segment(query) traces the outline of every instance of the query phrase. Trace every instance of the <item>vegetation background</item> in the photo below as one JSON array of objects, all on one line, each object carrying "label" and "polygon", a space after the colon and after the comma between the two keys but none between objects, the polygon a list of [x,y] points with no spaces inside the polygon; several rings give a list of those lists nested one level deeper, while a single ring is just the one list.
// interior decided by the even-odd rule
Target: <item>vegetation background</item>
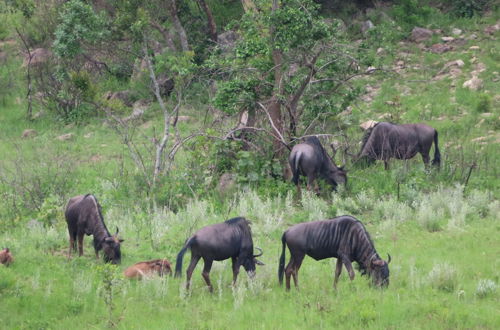
[{"label": "vegetation background", "polygon": [[[101,328],[401,328],[499,328],[500,211],[499,170],[500,117],[499,106],[500,55],[498,2],[485,0],[313,1],[205,0],[189,1],[61,0],[8,0],[0,2],[0,247],[9,247],[16,260],[10,267],[0,266],[0,329]],[[351,283],[343,272],[337,292],[333,290],[334,261],[305,259],[300,274],[300,289],[287,292],[277,284],[277,268],[283,230],[296,223],[323,219],[345,214],[356,216],[365,224],[380,255],[392,254],[390,285],[387,290],[374,289],[358,272]],[[216,262],[211,273],[216,292],[209,295],[197,267],[189,293],[184,288],[184,281],[169,277],[135,281],[124,280],[122,270],[139,261],[165,257],[173,262],[185,239],[200,227],[236,216],[250,218],[255,244],[265,251],[254,282],[242,273],[235,288],[231,287],[230,262]],[[419,156],[407,161],[392,160],[389,172],[379,163],[366,168],[352,161],[364,133],[358,125],[369,120],[428,124],[439,130],[442,169],[425,169]],[[84,257],[67,259],[68,237],[63,211],[69,197],[93,192],[101,203],[107,228],[119,227],[123,238],[121,266],[107,265],[93,257],[91,238],[85,238]],[[303,136],[319,133],[325,146],[334,145],[336,162],[347,165],[349,182],[335,194],[323,185],[320,197],[304,191],[301,199],[287,176],[288,149]],[[415,27],[426,28],[422,35],[416,34]]]}]

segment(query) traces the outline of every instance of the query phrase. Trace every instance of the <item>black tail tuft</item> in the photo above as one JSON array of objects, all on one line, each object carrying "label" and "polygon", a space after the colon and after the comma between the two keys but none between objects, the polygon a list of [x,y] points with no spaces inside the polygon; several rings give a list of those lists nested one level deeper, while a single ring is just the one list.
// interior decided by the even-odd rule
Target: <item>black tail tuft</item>
[{"label": "black tail tuft", "polygon": [[438,167],[440,166],[441,158],[440,152],[438,146],[438,133],[436,129],[434,136],[434,141],[435,149],[434,158],[432,162],[432,165],[434,165]]},{"label": "black tail tuft", "polygon": [[280,257],[279,264],[278,276],[279,280],[279,284],[282,285],[283,281],[284,270],[285,264],[285,260],[286,240],[286,233],[284,233],[282,237],[282,253]]},{"label": "black tail tuft", "polygon": [[194,237],[190,237],[186,242],[184,246],[178,254],[176,260],[176,264],[175,273],[174,277],[181,277],[182,273],[182,265],[183,257],[188,248],[191,246],[195,238]]}]

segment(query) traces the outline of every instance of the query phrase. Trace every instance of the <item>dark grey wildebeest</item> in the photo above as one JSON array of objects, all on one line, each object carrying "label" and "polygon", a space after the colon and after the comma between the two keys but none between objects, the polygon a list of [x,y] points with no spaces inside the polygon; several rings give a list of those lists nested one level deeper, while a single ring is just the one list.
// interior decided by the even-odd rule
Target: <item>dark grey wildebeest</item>
[{"label": "dark grey wildebeest", "polygon": [[[292,150],[289,157],[289,162],[293,176],[292,180],[300,194],[300,176],[307,176],[307,186],[308,190],[312,189],[316,178],[320,177],[326,180],[333,188],[335,191],[338,184],[346,184],[347,180],[346,170],[344,171],[343,167],[337,167],[333,161],[326,152],[318,138],[314,136],[306,138],[305,142],[295,145]],[[316,182],[315,192],[319,194],[319,189]]]},{"label": "dark grey wildebeest", "polygon": [[430,159],[429,155],[432,144],[434,141],[434,158],[431,164],[439,167],[440,163],[440,152],[438,146],[438,132],[433,128],[424,124],[406,124],[398,125],[386,122],[381,122],[368,129],[363,138],[363,142],[362,147],[358,155],[357,159],[368,159],[371,163],[375,160],[383,160],[386,171],[389,167],[388,162],[390,158],[404,159],[409,159],[413,157],[418,153],[422,154],[423,161],[426,166],[429,164]]},{"label": "dark grey wildebeest", "polygon": [[237,217],[224,222],[207,226],[199,230],[187,240],[184,246],[178,254],[176,262],[175,276],[180,278],[182,270],[182,264],[183,256],[189,248],[191,251],[191,261],[187,270],[187,282],[186,287],[189,289],[192,274],[200,258],[203,258],[204,264],[202,275],[211,293],[213,289],[209,276],[213,261],[220,261],[231,258],[232,262],[233,278],[233,285],[235,285],[240,267],[242,265],[251,278],[255,275],[256,264],[261,265],[264,264],[255,258],[262,255],[262,249],[260,254],[256,255],[253,254],[253,243],[249,221],[242,217]]},{"label": "dark grey wildebeest", "polygon": [[70,238],[70,244],[68,256],[70,258],[72,249],[76,250],[76,239],[78,239],[78,244],[79,256],[83,256],[83,241],[84,235],[93,235],[93,242],[96,258],[99,258],[98,252],[102,249],[104,254],[103,258],[105,262],[109,262],[115,264],[119,264],[121,260],[120,244],[124,241],[118,238],[118,227],[115,234],[111,235],[104,222],[100,205],[95,196],[91,194],[79,195],[70,199],[66,208],[65,215]]},{"label": "dark grey wildebeest", "polygon": [[[391,259],[389,255],[388,263],[380,258],[368,233],[362,223],[354,217],[346,215],[327,220],[302,223],[293,226],[286,231],[282,237],[283,250],[279,262],[279,270],[278,274],[280,286],[282,285],[284,273],[286,277],[286,289],[290,290],[290,277],[293,276],[295,286],[298,287],[298,271],[306,254],[316,260],[320,260],[333,257],[337,259],[334,284],[335,289],[344,264],[352,281],[355,275],[352,266],[353,261],[357,263],[362,275],[366,274],[371,277],[374,285],[384,287],[389,285],[389,271],[388,264]],[[292,256],[285,270],[285,249],[287,245]]]}]

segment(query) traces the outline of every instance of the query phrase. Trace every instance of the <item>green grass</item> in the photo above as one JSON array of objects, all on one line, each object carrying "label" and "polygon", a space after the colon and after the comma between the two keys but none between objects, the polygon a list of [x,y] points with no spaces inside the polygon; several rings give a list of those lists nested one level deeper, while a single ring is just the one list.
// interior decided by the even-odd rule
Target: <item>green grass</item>
[{"label": "green grass", "polygon": [[[365,222],[379,252],[385,258],[387,252],[392,255],[390,285],[386,291],[370,287],[367,280],[357,273],[354,282],[349,282],[344,270],[337,292],[332,288],[334,264],[333,260],[315,261],[306,257],[300,272],[301,289],[288,292],[278,285],[277,276],[278,257],[281,252],[280,236],[290,223],[309,220],[310,211],[293,220],[291,214],[300,214],[300,209],[317,210],[317,216],[326,215],[332,203],[342,208],[351,203],[335,197],[328,202],[306,194],[303,205],[295,204],[291,198],[264,199],[251,192],[239,195],[232,211],[215,212],[207,202],[193,202],[187,210],[177,214],[156,210],[142,219],[120,207],[110,207],[104,216],[110,228],[119,225],[124,238],[122,266],[103,268],[102,261],[95,262],[89,237],[85,242],[85,256],[68,260],[66,256],[67,236],[64,220],[60,217],[53,228],[36,227],[28,230],[24,225],[0,234],[1,244],[10,246],[17,260],[10,268],[0,267],[0,320],[4,328],[65,328],[71,325],[81,328],[106,326],[110,321],[120,328],[229,328],[331,328],[381,328],[394,327],[429,328],[453,327],[464,328],[498,328],[500,321],[497,306],[499,297],[497,291],[487,295],[475,294],[480,280],[489,280],[498,283],[499,277],[497,252],[494,247],[500,244],[498,223],[500,206],[488,197],[483,203],[493,208],[484,219],[471,212],[462,228],[446,228],[432,234],[418,224],[412,211],[405,217],[380,218],[367,212],[359,218]],[[251,218],[255,245],[262,247],[265,253],[261,259],[267,264],[258,268],[256,279],[251,283],[242,270],[236,289],[231,288],[230,262],[215,262],[211,275],[216,293],[209,294],[201,277],[201,265],[195,270],[191,292],[184,291],[184,275],[182,280],[169,277],[136,282],[122,279],[121,270],[137,261],[160,257],[173,261],[184,240],[197,228],[239,214]],[[110,319],[104,297],[103,277],[106,271],[113,279],[113,310]],[[454,269],[454,286],[450,289],[439,284],[444,280],[435,273],[436,264]],[[404,205],[388,198],[384,203],[392,202],[400,210]],[[149,226],[153,227],[154,237],[149,237]],[[183,263],[185,271],[189,258],[188,253]],[[472,202],[464,199],[456,201],[465,204]]]}]

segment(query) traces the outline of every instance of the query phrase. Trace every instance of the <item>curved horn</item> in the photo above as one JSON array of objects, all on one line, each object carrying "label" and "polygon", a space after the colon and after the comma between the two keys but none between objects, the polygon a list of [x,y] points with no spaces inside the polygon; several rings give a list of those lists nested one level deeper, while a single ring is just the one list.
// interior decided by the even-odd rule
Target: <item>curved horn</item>
[{"label": "curved horn", "polygon": [[388,265],[391,261],[391,257],[389,253],[388,256],[388,263],[387,261]]},{"label": "curved horn", "polygon": [[120,228],[116,227],[116,231],[115,236],[118,235],[119,231],[119,229]]},{"label": "curved horn", "polygon": [[260,254],[256,255],[254,255],[254,257],[258,257],[262,256],[263,252],[262,249],[261,249],[257,247],[254,248],[260,251]]}]

